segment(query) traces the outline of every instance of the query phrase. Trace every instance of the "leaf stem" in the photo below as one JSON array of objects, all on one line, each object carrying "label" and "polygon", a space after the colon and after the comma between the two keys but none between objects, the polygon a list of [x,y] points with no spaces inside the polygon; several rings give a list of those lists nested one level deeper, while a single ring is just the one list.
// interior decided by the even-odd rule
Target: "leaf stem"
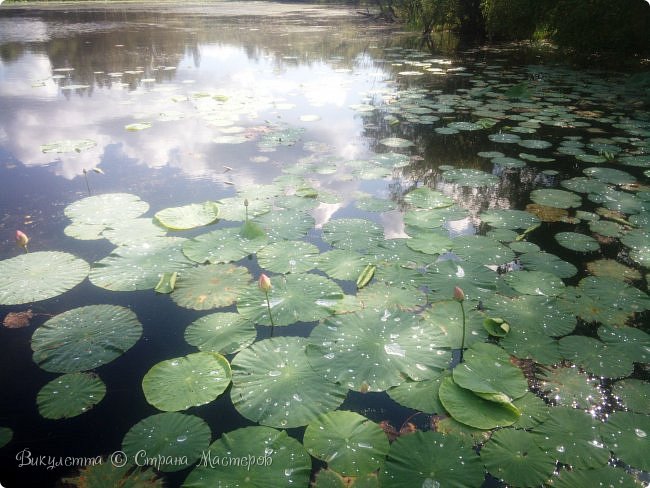
[{"label": "leaf stem", "polygon": [[271,336],[273,335],[273,331],[274,323],[272,316],[269,298],[268,293],[269,292],[265,291],[266,300],[269,317],[271,324],[272,327]]},{"label": "leaf stem", "polygon": [[461,343],[460,356],[460,360],[459,362],[463,363],[463,354],[465,345],[466,327],[466,318],[465,313],[464,306],[462,301],[458,302],[460,303],[462,314],[462,336]]}]

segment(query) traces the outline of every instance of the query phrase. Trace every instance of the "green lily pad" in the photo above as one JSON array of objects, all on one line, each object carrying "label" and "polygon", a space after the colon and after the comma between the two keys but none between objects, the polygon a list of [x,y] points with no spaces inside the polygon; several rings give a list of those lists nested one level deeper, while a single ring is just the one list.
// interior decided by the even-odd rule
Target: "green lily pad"
[{"label": "green lily pad", "polygon": [[198,310],[205,310],[232,305],[237,299],[241,292],[245,289],[252,279],[251,275],[245,267],[231,264],[216,264],[212,265],[203,265],[183,271],[177,281],[175,289],[171,296],[175,303],[183,307]]},{"label": "green lily pad", "polygon": [[[218,216],[220,220],[235,221],[245,221],[247,212],[249,218],[256,218],[269,212],[272,207],[271,201],[266,199],[256,198],[247,198],[243,196],[224,198],[217,201],[218,207]],[[248,207],[245,206],[245,200],[248,200]]]},{"label": "green lily pad", "polygon": [[627,376],[632,373],[634,368],[632,360],[628,357],[621,357],[619,348],[613,348],[598,340],[590,337],[580,336],[568,336],[561,339],[559,343],[560,352],[564,358],[579,366],[589,372],[598,376],[603,376],[613,378],[618,378]]},{"label": "green lily pad", "polygon": [[470,168],[457,168],[446,171],[444,171],[442,176],[446,181],[458,184],[463,187],[469,187],[476,188],[494,185],[498,183],[499,179],[496,175],[479,170]]},{"label": "green lily pad", "polygon": [[573,277],[578,271],[575,265],[564,260],[553,254],[541,251],[539,252],[526,252],[520,256],[521,265],[527,270],[534,271],[540,271],[553,274],[559,278],[563,279]]},{"label": "green lily pad", "polygon": [[[426,322],[428,327],[432,327],[443,340],[441,344],[446,347],[457,349],[461,348],[462,326],[462,313],[461,308],[458,302],[454,300],[440,300],[432,303],[422,314],[422,318]],[[465,307],[466,322],[465,326],[466,328],[465,345],[467,348],[476,342],[485,342],[488,336],[487,332],[483,326],[483,322],[485,318],[485,315],[473,308]]]},{"label": "green lily pad", "polygon": [[434,229],[442,226],[447,222],[457,220],[461,220],[469,216],[468,212],[464,209],[454,206],[430,209],[423,209],[415,208],[404,213],[403,220],[407,228],[407,233],[412,232],[412,228],[416,227],[420,229]]},{"label": "green lily pad", "polygon": [[391,200],[373,197],[364,197],[356,200],[354,205],[359,209],[370,212],[386,212],[397,209],[397,205]]},{"label": "green lily pad", "polygon": [[530,139],[525,139],[527,140],[522,140],[518,142],[520,146],[531,149],[545,149],[551,147],[553,144],[547,141]]},{"label": "green lily pad", "polygon": [[93,264],[89,276],[90,281],[96,286],[113,291],[130,291],[152,289],[158,284],[163,273],[183,270],[193,264],[183,255],[182,250],[185,239],[174,237],[162,237],[147,242],[143,242],[132,246],[123,246],[115,248],[109,256]]},{"label": "green lily pad", "polygon": [[97,145],[96,141],[88,139],[81,139],[77,140],[59,140],[41,145],[40,148],[43,153],[67,153],[74,152],[79,153],[95,147]]},{"label": "green lily pad", "polygon": [[575,367],[558,367],[544,370],[539,375],[541,392],[544,392],[547,398],[556,404],[562,406],[568,406],[585,410],[596,406],[602,403],[604,399],[604,395],[600,388],[599,380],[592,378],[586,374],[582,373]]},{"label": "green lily pad", "polygon": [[454,202],[451,198],[438,191],[432,190],[423,186],[422,188],[418,188],[411,191],[404,196],[404,201],[409,204],[417,208],[424,209],[433,209],[453,206]]},{"label": "green lily pad", "polygon": [[589,194],[589,200],[595,203],[601,204],[608,209],[626,214],[633,214],[647,212],[649,204],[637,196],[625,191],[619,191],[610,188],[600,194]]},{"label": "green lily pad", "polygon": [[45,371],[67,373],[94,369],[115,359],[123,354],[139,340],[142,334],[142,327],[135,314],[127,308],[114,305],[91,305],[73,309],[52,317],[34,332],[31,343],[34,361]]},{"label": "green lily pad", "polygon": [[514,405],[501,402],[491,401],[481,397],[470,390],[459,387],[451,377],[442,380],[439,391],[439,398],[446,411],[457,421],[478,429],[492,429],[496,427],[505,427],[513,424],[519,419],[520,414]]},{"label": "green lily pad", "polygon": [[211,444],[195,468],[185,480],[183,487],[242,486],[242,480],[246,480],[246,486],[252,488],[286,488],[286,486],[308,486],[312,465],[312,461],[305,449],[297,440],[289,436],[286,432],[263,426],[240,428],[223,434],[221,438]]},{"label": "green lily pad", "polygon": [[340,250],[336,249],[318,255],[316,268],[326,273],[329,277],[340,280],[356,280],[359,275],[368,263],[368,258],[360,254],[353,251]]},{"label": "green lily pad", "polygon": [[481,458],[490,474],[512,485],[520,487],[536,487],[541,485],[551,478],[555,469],[555,459],[535,444],[536,436],[526,431],[511,429],[503,429],[494,433],[490,439],[481,450]]},{"label": "green lily pad", "polygon": [[6,445],[11,441],[13,437],[13,433],[12,429],[5,427],[0,427],[0,448],[4,447]]},{"label": "green lily pad", "polygon": [[345,250],[364,251],[368,249],[372,244],[376,244],[383,239],[383,229],[378,225],[368,220],[352,218],[338,219],[331,220],[323,226],[323,240],[336,248]]},{"label": "green lily pad", "polygon": [[328,380],[358,391],[383,391],[404,381],[405,377],[417,380],[434,378],[447,366],[451,358],[450,351],[439,345],[445,338],[411,313],[380,311],[365,311],[329,318],[314,328],[309,338],[307,353],[310,364]]},{"label": "green lily pad", "polygon": [[650,383],[646,381],[638,379],[629,378],[618,381],[612,386],[612,394],[628,409],[634,412],[650,415]]},{"label": "green lily pad", "polygon": [[489,224],[493,227],[511,229],[515,230],[520,229],[526,229],[540,223],[539,218],[526,211],[505,209],[496,209],[481,213],[480,216],[481,220]]},{"label": "green lily pad", "polygon": [[650,267],[650,229],[646,228],[635,229],[629,232],[621,238],[621,242],[625,245],[631,248],[630,257],[636,262],[646,267]]},{"label": "green lily pad", "polygon": [[425,293],[412,286],[395,286],[379,282],[375,282],[359,291],[356,296],[358,301],[362,304],[363,308],[380,312],[396,310],[415,310],[426,305],[427,301],[427,297]]},{"label": "green lily pad", "polygon": [[[336,283],[322,276],[305,273],[291,274],[273,279],[273,285],[268,295],[274,326],[286,326],[300,321],[307,322],[319,320],[331,314],[331,310],[344,296],[343,291]],[[237,300],[237,307],[240,314],[247,319],[259,325],[271,325],[266,299],[264,294],[255,283],[243,289]]]},{"label": "green lily pad", "polygon": [[242,235],[239,228],[230,227],[216,230],[205,234],[200,235],[183,243],[182,249],[185,256],[191,260],[202,264],[208,262],[214,264],[238,261],[248,255],[255,253],[264,246],[268,242],[268,238],[264,235],[252,238],[248,238]]},{"label": "green lily pad", "polygon": [[390,488],[433,487],[439,486],[443,487],[466,488],[480,486],[484,479],[484,469],[481,461],[471,446],[466,446],[453,436],[449,436],[436,432],[429,431],[425,432],[418,431],[409,435],[399,437],[391,446],[384,466],[380,474],[380,483],[382,487]]},{"label": "green lily pad", "polygon": [[498,133],[496,134],[491,134],[487,137],[490,141],[498,143],[506,143],[510,144],[513,143],[517,143],[521,140],[520,136],[515,134],[503,133]]},{"label": "green lily pad", "polygon": [[605,192],[608,188],[608,185],[602,181],[595,179],[596,178],[582,177],[578,176],[567,180],[563,180],[560,184],[567,189],[575,192],[589,194],[597,194]]},{"label": "green lily pad", "polygon": [[590,414],[581,410],[565,407],[553,407],[549,417],[541,424],[533,428],[532,432],[538,435],[537,444],[551,456],[561,463],[572,466],[576,469],[591,469],[605,466],[610,458],[609,450],[605,449],[602,443],[598,429],[599,422],[593,419]]},{"label": "green lily pad", "polygon": [[540,271],[517,271],[505,275],[504,279],[511,287],[520,293],[530,295],[557,296],[563,292],[564,284],[560,278],[553,274]]},{"label": "green lily pad", "polygon": [[593,167],[583,169],[583,173],[588,176],[604,182],[615,185],[621,185],[635,182],[636,180],[633,176],[626,172],[613,168]]},{"label": "green lily pad", "polygon": [[437,230],[435,229],[431,231],[425,231],[419,230],[414,237],[406,241],[406,246],[415,251],[418,251],[422,253],[434,255],[441,254],[451,249],[453,242],[448,236],[447,231]]},{"label": "green lily pad", "polygon": [[398,385],[387,390],[388,396],[396,402],[408,408],[431,414],[444,414],[444,408],[440,402],[438,397],[438,393],[440,384],[445,377],[449,376],[450,371],[442,371],[439,376],[429,380],[415,381],[408,380]]},{"label": "green lily pad", "polygon": [[406,139],[401,138],[397,137],[390,137],[379,140],[379,143],[384,145],[388,147],[399,148],[404,148],[409,147],[414,145],[414,143]]},{"label": "green lily pad", "polygon": [[627,282],[636,281],[641,279],[641,273],[637,270],[620,263],[613,259],[600,259],[598,260],[587,263],[587,269],[592,275],[597,276],[604,277]]},{"label": "green lily pad", "polygon": [[52,419],[71,418],[86,412],[103,399],[106,392],[106,386],[97,375],[90,373],[69,373],[53,379],[39,391],[36,401],[39,412],[45,418]]},{"label": "green lily pad", "polygon": [[623,232],[623,227],[617,223],[609,221],[603,220],[593,221],[589,223],[589,228],[591,232],[599,234],[606,237],[620,237]]},{"label": "green lily pad", "polygon": [[[195,464],[198,459],[205,453],[210,443],[211,437],[210,428],[206,422],[198,417],[174,412],[166,412],[147,417],[131,427],[124,437],[122,443],[122,450],[129,459],[139,460],[139,465],[150,465],[163,472],[172,472],[181,470]],[[146,456],[141,455],[146,452]]]},{"label": "green lily pad", "polygon": [[591,237],[586,235],[574,232],[560,232],[555,235],[555,240],[562,246],[568,249],[579,252],[591,252],[599,250],[600,248],[598,241]]},{"label": "green lily pad", "polygon": [[565,470],[561,470],[559,476],[553,480],[553,486],[559,488],[569,488],[595,486],[615,486],[619,488],[641,488],[642,485],[630,474],[623,469],[610,466],[591,469]]},{"label": "green lily pad", "polygon": [[260,225],[271,241],[292,240],[297,240],[303,238],[310,230],[314,228],[315,221],[313,217],[306,212],[291,210],[283,210],[275,209],[272,211],[256,217],[254,221]]},{"label": "green lily pad", "polygon": [[557,189],[538,189],[531,192],[530,197],[532,201],[540,205],[556,208],[565,209],[579,207],[582,205],[582,198],[574,193]]},{"label": "green lily pad", "polygon": [[308,452],[316,458],[326,462],[329,468],[346,476],[359,476],[373,472],[382,467],[386,455],[389,449],[389,442],[383,430],[376,424],[356,412],[346,411],[337,411],[324,414],[309,423],[305,431],[303,442]]},{"label": "green lily pad", "polygon": [[[113,244],[117,246],[131,246],[147,242],[166,235],[167,231],[165,228],[157,224],[153,219],[147,218],[134,218],[111,223],[107,228],[102,225],[101,237],[108,239]],[[91,225],[83,225],[83,227],[92,229]],[[66,228],[66,235],[70,235],[67,231],[73,224]]]},{"label": "green lily pad", "polygon": [[253,323],[245,319],[238,314],[229,312],[211,314],[198,318],[187,327],[184,337],[188,344],[195,346],[200,350],[206,352],[217,352],[223,354],[233,354],[251,345],[255,340],[257,332]]},{"label": "green lily pad", "polygon": [[514,406],[523,413],[518,420],[512,426],[513,428],[522,429],[530,429],[545,421],[551,415],[551,409],[542,398],[529,391],[523,396],[513,401]]},{"label": "green lily pad", "polygon": [[8,259],[0,261],[0,276],[2,276],[3,283],[0,289],[0,305],[13,305],[36,302],[58,296],[73,288],[83,281],[88,274],[89,266],[84,260],[71,254],[55,251],[45,251],[27,253]]},{"label": "green lily pad", "polygon": [[231,370],[228,361],[220,354],[208,352],[198,352],[186,356],[163,361],[156,364],[146,373],[142,381],[142,387],[147,402],[160,410],[167,411],[176,411],[185,410],[193,406],[203,405],[211,402],[224,392],[231,381]]},{"label": "green lily pad", "polygon": [[455,253],[463,259],[469,261],[484,265],[497,265],[512,261],[516,257],[510,249],[499,242],[486,236],[473,235],[471,236],[463,236],[457,237],[452,240],[452,248]]},{"label": "green lily pad", "polygon": [[67,206],[64,211],[65,214],[73,223],[81,225],[102,225],[105,227],[110,227],[114,225],[118,225],[128,219],[134,219],[145,213],[149,208],[148,204],[135,195],[126,193],[112,193],[92,196],[77,201]]},{"label": "green lily pad", "polygon": [[510,332],[499,342],[500,346],[510,354],[520,359],[531,359],[538,363],[550,365],[560,362],[562,358],[558,346],[558,341],[546,335],[538,329],[528,329],[525,325],[535,326],[536,324],[525,324],[524,327],[517,327],[511,326]]},{"label": "green lily pad", "polygon": [[488,268],[480,263],[448,260],[444,260],[428,266],[425,283],[431,293],[434,301],[445,300],[453,296],[454,286],[458,286],[463,289],[467,301],[475,302],[493,296],[497,286],[498,275]]},{"label": "green lily pad", "polygon": [[316,267],[319,254],[319,249],[313,244],[302,241],[283,241],[270,244],[261,249],[257,254],[258,261],[261,268],[276,273],[299,273],[308,271]]},{"label": "green lily pad", "polygon": [[511,332],[522,330],[539,333],[552,337],[563,336],[571,333],[576,325],[576,319],[574,315],[565,311],[558,305],[558,298],[532,295],[524,295],[511,299],[497,295],[486,302],[490,315],[501,317],[511,325]]},{"label": "green lily pad", "polygon": [[281,337],[259,341],[251,347],[239,353],[232,362],[233,384],[231,395],[234,407],[243,416],[260,424],[281,428],[289,428],[305,425],[312,421],[319,415],[337,408],[345,398],[347,391],[344,387],[330,382],[324,382],[321,374],[310,366],[304,351],[308,340],[298,337]]},{"label": "green lily pad", "polygon": [[603,440],[605,444],[614,454],[618,459],[634,468],[640,469],[646,471],[650,471],[650,460],[647,455],[648,449],[650,445],[650,416],[637,413],[619,411],[609,415],[607,421],[601,425],[600,429]]},{"label": "green lily pad", "polygon": [[219,206],[214,202],[208,201],[201,204],[192,204],[179,207],[166,208],[166,209],[156,212],[155,217],[161,224],[170,229],[175,230],[185,230],[203,226],[210,224],[216,221],[219,213]]}]

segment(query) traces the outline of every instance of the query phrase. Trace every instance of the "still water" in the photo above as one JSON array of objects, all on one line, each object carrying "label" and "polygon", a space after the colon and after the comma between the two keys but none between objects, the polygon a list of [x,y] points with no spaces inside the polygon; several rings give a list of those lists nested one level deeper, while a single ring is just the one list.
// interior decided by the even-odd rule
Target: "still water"
[{"label": "still water", "polygon": [[[493,305],[497,291],[504,296],[560,296],[571,317],[579,317],[576,334],[598,340],[597,325],[647,330],[648,234],[650,126],[648,80],[638,73],[576,68],[553,61],[553,53],[510,47],[457,50],[419,51],[417,36],[371,20],[346,7],[245,2],[186,4],[109,4],[76,6],[0,6],[0,260],[23,254],[13,241],[16,229],[29,235],[29,253],[58,249],[95,264],[112,253],[116,245],[98,235],[94,240],[70,232],[66,207],[91,195],[132,193],[148,204],[147,219],[163,209],[210,201],[224,202],[217,224],[167,234],[190,239],[211,230],[240,226],[244,197],[256,218],[255,201],[272,199],[272,213],[287,206],[311,216],[301,240],[322,253],[337,247],[367,255],[374,233],[361,234],[362,245],[339,245],[332,223],[338,219],[362,219],[381,229],[387,242],[414,241],[392,261],[425,277],[434,272],[447,249],[482,267],[466,290],[473,309]],[[121,450],[125,434],[142,419],[161,412],[143,397],[142,378],[157,363],[197,352],[184,338],[187,326],[208,312],[181,306],[148,286],[119,291],[97,285],[92,277],[58,297],[31,303],[0,305],[0,315],[32,310],[29,327],[0,329],[1,397],[0,426],[11,429],[11,440],[0,449],[2,486],[48,486],[77,472],[73,467],[37,465],[39,455],[56,460],[110,455]],[[57,420],[43,418],[35,401],[40,390],[58,375],[39,368],[32,359],[31,338],[37,328],[57,314],[91,304],[118,304],[136,313],[144,334],[123,356],[94,370],[106,385],[106,397],[84,414]],[[577,372],[546,390],[530,377],[532,390],[551,403],[581,408],[602,420],[602,410],[627,409],[613,394],[612,382],[624,377],[647,386],[647,343],[624,369],[610,374],[597,354],[601,367],[557,339],[573,331],[573,327],[545,335],[549,349],[534,349],[522,335],[504,348],[518,358]],[[387,421],[398,427],[423,408],[394,401],[379,388],[351,381],[340,410],[352,410],[376,422]],[[186,410],[209,424],[212,442],[237,429],[258,424],[234,408],[228,391],[210,403]],[[621,313],[613,318],[575,304],[586,291],[578,286],[589,275],[621,283],[621,295],[638,294],[634,304],[605,302],[599,308],[618,308]],[[436,280],[419,282],[408,294],[422,293],[424,300],[401,308],[420,313],[433,303],[452,298],[453,286],[471,270],[469,265],[449,275],[439,269]],[[298,319],[289,327],[256,326],[258,341],[277,336],[309,336],[319,320]],[[527,209],[541,218],[541,227],[508,225],[487,211]],[[260,263],[254,252],[235,260],[254,279],[274,266]],[[538,271],[536,286],[500,275],[516,276],[521,258],[525,272]],[[408,197],[415,188],[433,188],[438,205]],[[162,474],[169,486],[181,486],[191,467]],[[382,344],[387,357],[411,355],[396,342]],[[400,302],[391,289],[371,303],[376,307]],[[356,293],[354,279],[334,279],[348,296]],[[414,422],[428,431],[429,416],[418,413]],[[439,208],[452,209],[446,219],[425,213]],[[443,235],[464,245],[430,244]],[[288,428],[290,435],[302,441],[304,427]],[[313,456],[313,474],[327,464]],[[478,234],[491,240],[471,245],[469,239]],[[588,237],[587,247],[576,246],[577,234]],[[333,276],[317,265],[311,274]],[[268,272],[276,280],[291,270]],[[619,458],[618,465],[646,468]],[[534,302],[536,306],[553,308],[555,302]],[[595,297],[608,282],[594,284]],[[119,216],[126,209],[117,206],[109,212]],[[379,271],[376,280],[394,283]],[[230,303],[219,311],[238,312]],[[630,410],[648,415],[647,407]]]}]

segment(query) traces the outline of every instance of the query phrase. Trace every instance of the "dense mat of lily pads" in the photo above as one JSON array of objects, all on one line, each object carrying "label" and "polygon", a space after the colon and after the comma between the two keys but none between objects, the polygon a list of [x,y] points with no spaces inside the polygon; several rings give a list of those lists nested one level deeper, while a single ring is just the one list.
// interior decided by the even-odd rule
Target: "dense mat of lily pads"
[{"label": "dense mat of lily pads", "polygon": [[[416,89],[381,94],[375,102],[353,108],[365,117],[380,110],[386,121],[429,126],[443,137],[482,130],[496,151],[477,155],[505,171],[549,162],[546,150],[554,144],[534,135],[541,126],[578,128],[606,124],[622,134],[611,138],[565,135],[554,149],[584,165],[583,176],[563,180],[560,187],[534,189],[527,211],[496,208],[472,213],[448,194],[424,185],[404,193],[399,210],[407,237],[386,240],[377,212],[395,211],[395,202],[376,197],[359,198],[355,203],[368,217],[334,217],[316,230],[310,209],[338,197],[313,187],[308,177],[320,164],[317,158],[254,190],[239,187],[237,197],[153,210],[135,194],[117,193],[87,197],[68,205],[66,235],[81,240],[108,239],[115,249],[92,264],[60,251],[29,253],[0,261],[0,273],[10,285],[0,291],[0,305],[26,304],[59,296],[88,278],[93,285],[112,291],[147,290],[184,308],[205,311],[204,317],[186,325],[185,340],[198,351],[152,364],[142,380],[142,394],[160,413],[144,419],[125,433],[122,448],[127,454],[144,448],[149,455],[183,457],[188,462],[166,470],[191,468],[183,486],[192,487],[247,480],[252,486],[308,486],[313,458],[327,464],[315,477],[315,486],[345,486],[343,477],[353,477],[356,486],[480,486],[487,473],[511,486],[584,486],[605,480],[619,486],[639,486],[635,473],[649,470],[650,418],[648,383],[638,378],[650,362],[650,335],[639,325],[650,309],[648,288],[650,189],[624,168],[649,168],[650,120],[647,113],[598,115],[568,107],[585,95],[573,78],[578,76],[597,100],[606,98],[615,85],[599,86],[590,76],[541,68],[536,82],[527,82],[527,71],[511,73],[512,83],[497,83],[489,76],[497,72],[487,66],[472,88],[452,95]],[[56,419],[80,415],[101,401],[106,389],[95,369],[122,356],[140,339],[142,327],[135,314],[120,306],[97,304],[66,311],[46,321],[32,336],[33,359],[43,370],[65,374],[44,385],[35,400],[43,417]],[[370,395],[384,394],[401,405],[435,417],[436,432],[403,433],[390,441],[380,426],[359,413],[339,409],[349,390]],[[227,394],[238,413],[258,425],[235,430],[213,440],[205,421],[184,411],[210,402]],[[404,156],[389,151],[364,161],[336,161],[337,171],[372,180],[403,170]],[[440,178],[459,187],[482,188],[497,185],[499,172],[443,167]],[[558,247],[593,258],[585,271],[534,244],[535,232],[552,231]],[[412,53],[397,76],[438,75],[445,65]],[[263,149],[298,143],[302,130],[280,126],[256,142]],[[245,466],[196,465],[208,447],[213,455],[256,458]],[[450,232],[453,223],[470,217],[486,231],[461,236]],[[415,142],[397,135],[378,141],[390,151],[408,150]],[[627,263],[599,259],[599,251],[616,240]],[[43,151],[85,150],[89,141],[65,141],[44,146]],[[256,280],[263,271],[272,281],[267,301]],[[271,327],[277,336],[256,341],[256,327]],[[286,433],[291,427],[305,427],[302,443]],[[463,361],[457,362],[464,323],[467,331]],[[455,285],[464,291],[464,311],[453,297]],[[214,143],[245,143],[236,136],[222,135]],[[615,398],[610,415],[601,412],[605,397]],[[142,470],[130,475],[156,481],[152,471]],[[88,469],[87,475],[105,476],[105,465]],[[292,333],[306,324],[313,326],[306,338]],[[12,433],[0,428],[0,444],[9,441]],[[458,109],[472,120],[450,120]],[[125,130],[142,130],[148,127],[131,123]],[[552,223],[563,222],[561,233]]]}]

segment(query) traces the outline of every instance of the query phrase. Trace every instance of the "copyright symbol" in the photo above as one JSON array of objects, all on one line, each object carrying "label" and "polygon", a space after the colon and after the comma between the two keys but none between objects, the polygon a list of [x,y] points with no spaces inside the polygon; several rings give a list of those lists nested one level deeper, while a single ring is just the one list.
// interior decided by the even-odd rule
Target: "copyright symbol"
[{"label": "copyright symbol", "polygon": [[115,467],[120,468],[126,465],[128,460],[128,458],[125,452],[123,451],[116,451],[111,454],[110,458],[111,464]]}]

